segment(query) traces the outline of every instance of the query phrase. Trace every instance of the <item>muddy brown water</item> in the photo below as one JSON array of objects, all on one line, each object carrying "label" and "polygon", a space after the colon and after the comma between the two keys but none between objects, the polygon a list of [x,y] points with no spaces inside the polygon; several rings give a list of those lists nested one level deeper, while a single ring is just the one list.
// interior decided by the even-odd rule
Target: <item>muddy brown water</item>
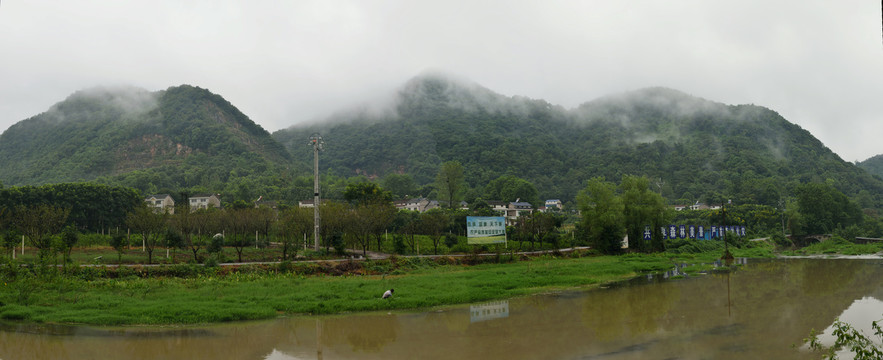
[{"label": "muddy brown water", "polygon": [[[839,317],[860,327],[869,328],[870,321],[883,318],[883,260],[829,259],[789,259],[785,260],[740,260],[743,264],[734,272],[682,277],[673,273],[644,276],[598,290],[562,292],[427,311],[360,314],[316,317],[300,316],[267,321],[229,324],[201,327],[137,327],[117,328],[35,325],[8,323],[0,325],[0,359],[330,359],[819,359],[819,355],[800,349],[812,328],[822,332]],[[396,291],[396,297],[408,296]]]}]

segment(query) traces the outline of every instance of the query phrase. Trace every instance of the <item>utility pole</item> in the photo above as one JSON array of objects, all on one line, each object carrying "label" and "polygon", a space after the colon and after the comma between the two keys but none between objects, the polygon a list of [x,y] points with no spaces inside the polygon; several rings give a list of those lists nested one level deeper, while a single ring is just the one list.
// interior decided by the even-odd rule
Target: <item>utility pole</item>
[{"label": "utility pole", "polygon": [[320,202],[319,179],[319,172],[318,168],[319,160],[319,151],[324,149],[324,142],[322,138],[318,133],[315,133],[310,136],[310,144],[313,148],[314,152],[314,250],[319,252],[320,246],[319,240],[320,238],[320,221],[319,208]]}]

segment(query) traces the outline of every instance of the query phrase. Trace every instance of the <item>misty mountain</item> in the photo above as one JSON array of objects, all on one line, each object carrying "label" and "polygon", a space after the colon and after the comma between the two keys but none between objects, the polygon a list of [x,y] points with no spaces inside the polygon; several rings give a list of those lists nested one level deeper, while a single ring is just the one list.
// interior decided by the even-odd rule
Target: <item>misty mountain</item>
[{"label": "misty mountain", "polygon": [[[436,74],[426,74],[405,83],[387,111],[339,113],[325,123],[294,127],[276,132],[272,136],[294,153],[307,153],[306,140],[313,132],[321,133],[327,145],[319,166],[327,173],[343,177],[362,175],[375,179],[393,173],[409,174],[420,184],[430,184],[443,161],[456,160],[462,163],[473,195],[480,195],[483,185],[503,175],[513,175],[534,182],[542,197],[573,200],[589,178],[600,176],[617,182],[623,174],[645,175],[652,179],[653,186],[672,202],[719,201],[723,196],[739,203],[777,204],[797,183],[832,180],[841,191],[854,197],[861,193],[867,206],[880,206],[883,182],[854,165],[844,161],[808,132],[771,110],[756,105],[727,105],[664,88],[651,88],[600,98],[568,110],[541,100],[500,95],[476,84]],[[308,156],[294,160],[298,169],[309,169]]]},{"label": "misty mountain", "polygon": [[201,88],[183,85],[156,92],[133,88],[97,88],[76,92],[43,113],[15,124],[0,136],[0,179],[4,185],[35,185],[60,182],[95,181],[132,186],[146,192],[171,192],[191,188],[195,191],[220,191],[243,179],[257,180],[265,176],[274,176],[274,169],[290,167],[290,155],[270,134],[221,97]]},{"label": "misty mountain", "polygon": [[624,174],[647,175],[655,188],[674,204],[730,198],[735,202],[777,205],[798,183],[828,181],[866,207],[880,207],[883,181],[855,165],[842,160],[808,132],[769,109],[753,105],[727,105],[665,88],[650,88],[598,98],[571,109],[520,96],[504,96],[475,83],[438,74],[424,74],[405,83],[388,104],[339,112],[320,123],[293,127],[270,134],[220,96],[200,88],[186,85],[155,92],[134,88],[101,88],[79,91],[42,113],[13,125],[0,136],[0,182],[7,186],[79,181],[89,181],[134,187],[145,193],[223,193],[225,201],[252,200],[260,196],[289,203],[312,197],[312,152],[306,141],[312,133],[319,132],[327,143],[320,160],[326,197],[338,195],[351,177],[378,179],[393,173],[410,175],[418,185],[431,185],[442,161],[456,160],[464,164],[470,197],[481,196],[487,183],[507,174],[533,182],[542,197],[572,201],[590,178],[600,176],[616,182]]},{"label": "misty mountain", "polygon": [[857,163],[856,165],[864,169],[870,173],[879,177],[883,178],[883,155],[877,155],[863,161]]}]

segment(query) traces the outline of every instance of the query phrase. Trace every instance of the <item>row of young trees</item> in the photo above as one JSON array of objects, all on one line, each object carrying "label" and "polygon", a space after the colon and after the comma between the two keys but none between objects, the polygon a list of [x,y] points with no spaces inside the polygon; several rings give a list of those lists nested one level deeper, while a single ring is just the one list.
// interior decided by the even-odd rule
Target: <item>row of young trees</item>
[{"label": "row of young trees", "polygon": [[[0,207],[0,233],[3,239],[3,247],[10,251],[17,245],[19,236],[27,238],[32,246],[38,250],[40,258],[46,258],[56,244],[54,244],[52,235],[58,234],[65,228],[62,245],[67,248],[72,248],[76,242],[75,229],[71,226],[64,228],[70,213],[70,208],[64,208],[43,204],[27,206],[20,205],[11,209]],[[69,253],[69,249],[65,249]]]},{"label": "row of young trees", "polygon": [[[172,212],[162,212],[140,203],[128,212],[118,233],[110,243],[122,251],[126,242],[119,239],[127,230],[134,236],[133,243],[141,243],[151,264],[156,249],[160,247],[184,249],[190,251],[195,259],[211,247],[226,246],[235,249],[239,262],[246,247],[273,244],[282,248],[282,259],[289,259],[313,235],[313,209],[295,207],[276,210],[264,207],[232,207],[221,209],[202,209],[193,211],[184,203]],[[344,202],[326,202],[320,205],[322,244],[326,250],[349,248],[358,248],[365,254],[372,248],[382,252],[389,232],[413,253],[418,251],[417,235],[426,235],[432,242],[433,252],[437,254],[443,241],[450,247],[457,243],[455,234],[465,234],[465,217],[471,215],[491,215],[485,206],[472,210],[436,209],[421,213],[396,209],[391,200],[391,194],[374,183],[357,183],[346,187]],[[9,210],[0,210],[3,219],[0,228],[11,251],[17,236],[9,232],[21,234],[31,246],[39,250],[42,259],[57,245],[56,236],[68,221],[71,209],[41,204],[28,206],[20,205]],[[544,241],[561,223],[561,219],[537,213],[523,218],[514,229],[513,237],[531,243]],[[68,253],[76,242],[75,237],[67,248]]]},{"label": "row of young trees", "polygon": [[[171,246],[189,249],[197,259],[200,249],[207,248],[219,233],[223,236],[225,246],[234,247],[241,262],[243,248],[256,245],[267,246],[271,242],[282,249],[283,259],[287,259],[313,237],[313,210],[308,208],[290,208],[279,210],[264,208],[233,208],[200,210],[192,212],[177,208],[174,214],[158,213],[144,206],[130,214],[127,220],[127,226],[142,242],[151,262],[154,249],[158,246]],[[422,213],[405,210],[397,210],[390,201],[370,199],[351,202],[325,202],[319,206],[320,218],[321,245],[328,252],[351,248],[361,250],[364,256],[369,250],[384,251],[390,249],[384,244],[390,234],[413,252],[418,252],[417,235],[424,235],[432,241],[433,253],[438,254],[440,245],[445,243],[450,247],[457,243],[455,234],[464,233],[465,217],[474,213],[470,210],[433,209]],[[548,240],[548,236],[561,225],[561,218],[548,214],[536,213],[522,218],[514,228],[513,237],[531,244]],[[181,243],[169,242],[170,232],[180,235]],[[452,236],[453,243],[448,242]]]}]

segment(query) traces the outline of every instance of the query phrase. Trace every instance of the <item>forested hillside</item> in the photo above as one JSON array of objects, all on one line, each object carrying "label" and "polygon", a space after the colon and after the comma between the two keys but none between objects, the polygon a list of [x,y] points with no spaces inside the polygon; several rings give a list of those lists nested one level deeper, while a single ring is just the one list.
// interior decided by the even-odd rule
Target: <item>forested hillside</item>
[{"label": "forested hillside", "polygon": [[[672,89],[652,88],[597,99],[570,110],[540,100],[502,96],[475,84],[450,79],[441,75],[425,75],[414,79],[403,87],[390,111],[341,113],[321,125],[297,126],[272,134],[292,152],[306,153],[304,142],[312,132],[321,132],[327,144],[320,163],[325,173],[345,177],[357,175],[380,178],[392,173],[409,174],[419,186],[432,183],[441,163],[453,159],[463,164],[472,196],[482,194],[484,185],[503,175],[512,175],[533,182],[542,197],[571,201],[591,177],[600,176],[617,181],[624,174],[647,175],[652,181],[652,186],[673,203],[710,202],[730,198],[735,202],[775,205],[799,183],[831,181],[844,193],[860,199],[864,207],[880,207],[883,183],[858,167],[841,159],[809,133],[768,108],[751,105],[727,105],[699,98]],[[298,160],[298,168],[309,169],[308,157]]]},{"label": "forested hillside", "polygon": [[873,175],[883,178],[883,155],[877,155],[856,164],[860,167],[864,169]]},{"label": "forested hillside", "polygon": [[271,138],[270,134],[221,97],[201,88],[184,85],[153,93],[133,88],[99,88],[77,92],[43,113],[13,125],[0,136],[0,182],[6,185],[35,185],[64,182],[93,181],[133,187],[145,193],[224,192],[247,199],[272,186],[284,183],[291,160],[287,151]]},{"label": "forested hillside", "polygon": [[43,113],[17,123],[0,136],[0,183],[9,186],[85,181],[134,187],[142,193],[169,193],[178,197],[195,193],[222,193],[225,202],[265,198],[292,204],[312,197],[312,152],[306,141],[314,131],[323,135],[326,145],[321,157],[323,197],[341,198],[346,184],[367,179],[402,184],[406,191],[393,191],[398,195],[426,196],[434,193],[433,183],[442,162],[457,161],[462,164],[467,185],[463,199],[491,198],[502,191],[487,184],[534,184],[532,199],[558,198],[571,203],[591,178],[601,176],[616,182],[625,174],[648,176],[653,190],[659,192],[671,203],[717,202],[730,198],[736,203],[752,203],[778,206],[802,182],[828,182],[866,208],[880,208],[883,181],[857,166],[839,158],[812,135],[768,108],[752,105],[725,105],[666,88],[650,88],[597,99],[570,110],[541,100],[503,96],[474,83],[431,73],[412,79],[399,90],[394,100],[381,110],[341,112],[320,123],[281,130],[271,135],[223,98],[204,89],[186,85],[155,92],[131,88],[100,88],[77,92]]}]

